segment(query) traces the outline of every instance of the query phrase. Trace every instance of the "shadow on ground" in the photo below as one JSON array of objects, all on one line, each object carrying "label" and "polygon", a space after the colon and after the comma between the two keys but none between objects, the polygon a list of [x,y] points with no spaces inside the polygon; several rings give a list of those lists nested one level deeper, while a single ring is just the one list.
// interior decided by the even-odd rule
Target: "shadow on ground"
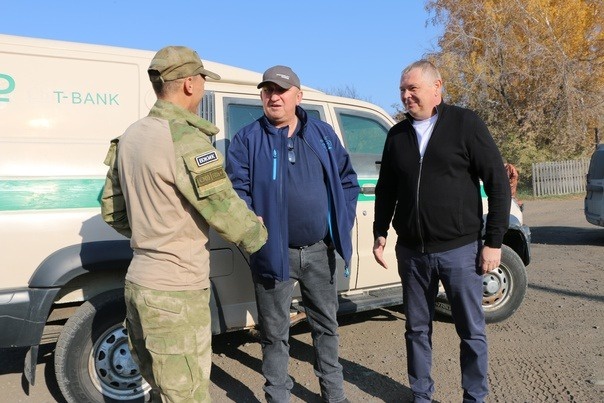
[{"label": "shadow on ground", "polygon": [[[54,370],[54,355],[55,343],[41,345],[38,356],[37,365],[43,365],[43,373],[44,379],[35,378],[35,386],[30,386],[24,375],[21,376],[21,387],[26,395],[30,396],[30,388],[37,387],[42,387],[46,386],[54,399],[59,403],[66,403],[60,391],[56,378]],[[23,374],[24,364],[24,359],[28,348],[6,348],[0,349],[0,375],[9,374]]]},{"label": "shadow on ground", "polygon": [[[379,401],[388,402],[398,402],[413,401],[410,389],[386,375],[377,372],[363,365],[346,359],[339,358],[344,370],[344,377],[346,381]],[[236,361],[261,374],[261,360],[242,351],[240,347],[248,343],[258,343],[257,333],[244,331],[215,336],[213,343],[214,354],[222,354]],[[259,402],[251,389],[233,376],[213,364],[211,378],[213,383],[227,392],[227,397],[237,402]],[[398,306],[387,309],[379,309],[355,314],[340,316],[339,321],[341,327],[369,321],[390,321],[401,320],[392,313],[402,311],[402,307]],[[290,356],[294,359],[308,363],[311,372],[314,352],[313,347],[294,338],[290,338]],[[305,402],[322,402],[319,396],[294,380],[292,395]],[[302,322],[291,328],[291,336],[311,332],[306,322]]]},{"label": "shadow on ground", "polygon": [[531,243],[536,244],[563,245],[579,245],[604,246],[604,228],[595,227],[591,228],[565,227],[563,226],[531,226]]}]

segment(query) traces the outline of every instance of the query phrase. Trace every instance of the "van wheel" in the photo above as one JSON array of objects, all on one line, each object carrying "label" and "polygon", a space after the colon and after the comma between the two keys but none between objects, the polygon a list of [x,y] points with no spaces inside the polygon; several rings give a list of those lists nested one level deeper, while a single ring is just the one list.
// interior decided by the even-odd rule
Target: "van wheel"
[{"label": "van wheel", "polygon": [[66,323],[57,342],[55,354],[55,369],[58,385],[67,402],[143,402],[149,395],[150,387],[144,380],[130,354],[126,330],[123,326],[125,315],[125,307],[123,289],[103,293],[84,303]]},{"label": "van wheel", "polygon": [[[506,245],[502,245],[502,257],[500,266],[496,269],[488,273],[483,275],[483,307],[485,314],[485,319],[487,323],[494,323],[502,321],[511,316],[520,306],[526,293],[527,285],[527,279],[525,266],[520,257],[511,248]],[[451,308],[447,300],[444,290],[441,285],[437,298],[435,311],[449,317],[451,316]]]}]

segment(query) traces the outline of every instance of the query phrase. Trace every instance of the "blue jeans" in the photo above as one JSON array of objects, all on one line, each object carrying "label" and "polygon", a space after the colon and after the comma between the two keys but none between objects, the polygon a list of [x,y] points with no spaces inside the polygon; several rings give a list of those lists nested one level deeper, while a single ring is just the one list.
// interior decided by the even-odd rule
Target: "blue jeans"
[{"label": "blue jeans", "polygon": [[303,303],[311,330],[315,356],[314,370],[319,379],[322,398],[328,402],[339,402],[345,399],[343,388],[343,378],[342,367],[338,360],[338,345],[339,341],[337,315],[338,305],[335,272],[335,254],[333,248],[328,248],[323,241],[307,247],[289,249],[290,279],[282,282],[254,277],[263,358],[262,369],[266,381],[264,386],[265,396],[268,402],[289,402],[293,382],[288,373],[290,313],[292,294],[297,280],[300,285]]},{"label": "blue jeans", "polygon": [[416,402],[430,402],[434,389],[434,382],[430,375],[432,360],[432,338],[434,310],[439,280],[443,283],[451,308],[456,331],[460,339],[460,361],[462,376],[463,402],[483,402],[488,392],[487,372],[488,368],[488,352],[484,314],[482,306],[482,276],[478,261],[482,243],[478,241],[449,251],[438,253],[420,253],[397,244],[396,249],[399,271],[403,287],[404,312],[406,317],[406,329],[405,336],[407,351],[407,366],[410,385]]}]

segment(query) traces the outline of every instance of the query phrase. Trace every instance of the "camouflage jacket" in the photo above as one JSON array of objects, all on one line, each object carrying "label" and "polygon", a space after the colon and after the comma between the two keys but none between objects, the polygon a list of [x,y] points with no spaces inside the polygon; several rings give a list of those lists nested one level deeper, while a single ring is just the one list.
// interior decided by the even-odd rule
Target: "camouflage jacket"
[{"label": "camouflage jacket", "polygon": [[[101,201],[102,218],[120,233],[129,238],[136,255],[129,269],[129,276],[133,270],[133,282],[161,289],[172,289],[183,283],[195,288],[207,286],[209,273],[208,231],[211,226],[225,239],[240,246],[248,253],[256,252],[267,240],[266,228],[235,192],[223,168],[224,157],[211,144],[210,137],[219,131],[214,125],[194,114],[169,102],[158,100],[146,117],[135,123],[121,136],[112,141],[105,162],[109,167]],[[147,270],[155,264],[166,272],[157,278],[136,278],[135,265],[137,259]],[[166,261],[174,265],[173,272],[166,270]],[[189,272],[197,273],[194,278],[189,278]]]}]

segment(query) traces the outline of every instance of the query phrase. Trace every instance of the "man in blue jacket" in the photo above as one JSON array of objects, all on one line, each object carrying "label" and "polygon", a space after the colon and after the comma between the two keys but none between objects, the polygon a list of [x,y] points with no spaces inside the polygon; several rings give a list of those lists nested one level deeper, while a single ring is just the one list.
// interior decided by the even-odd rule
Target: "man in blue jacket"
[{"label": "man in blue jacket", "polygon": [[322,399],[327,402],[345,402],[342,368],[338,361],[337,301],[335,249],[344,260],[347,270],[352,254],[351,230],[354,222],[359,185],[349,157],[331,126],[319,120],[311,118],[299,105],[302,99],[299,78],[288,66],[275,66],[267,69],[258,85],[265,115],[239,131],[230,144],[226,169],[235,190],[255,213],[263,219],[269,234],[267,244],[251,256],[250,262],[255,288],[263,356],[262,372],[266,379],[264,390],[268,402],[288,402],[293,382],[288,374],[290,311],[292,295],[296,281],[300,284],[302,299],[311,329],[315,353],[314,369],[319,378]]}]

